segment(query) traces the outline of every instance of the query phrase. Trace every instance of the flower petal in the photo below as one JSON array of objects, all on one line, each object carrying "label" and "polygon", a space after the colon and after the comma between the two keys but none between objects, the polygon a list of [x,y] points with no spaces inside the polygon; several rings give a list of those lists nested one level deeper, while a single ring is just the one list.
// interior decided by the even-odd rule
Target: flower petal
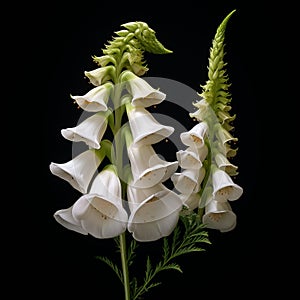
[{"label": "flower petal", "polygon": [[109,65],[107,66],[98,68],[91,71],[85,71],[84,73],[85,75],[90,81],[94,86],[99,86],[103,83],[104,83],[108,80],[112,79],[113,74],[115,71],[115,67],[111,65]]},{"label": "flower petal", "polygon": [[76,220],[80,223],[83,229],[94,237],[102,239],[115,237],[121,234],[126,230],[127,220],[128,218],[125,209],[110,199],[106,199],[102,196],[97,194],[86,194],[79,198],[74,205],[72,210],[72,214]]},{"label": "flower petal", "polygon": [[128,229],[133,235],[134,239],[145,242],[158,240],[159,238],[167,236],[174,230],[179,218],[179,213],[182,207],[182,202],[178,195],[161,184],[145,191],[144,189],[135,189],[130,185],[128,194],[130,202],[137,198],[144,200],[137,206],[132,211],[128,221]]},{"label": "flower petal", "polygon": [[107,105],[111,91],[113,87],[113,83],[108,82],[107,83],[92,89],[84,95],[80,96],[75,96],[71,95],[71,98],[75,100],[77,102],[78,106],[87,111],[92,112],[107,111]]},{"label": "flower petal", "polygon": [[169,136],[174,132],[174,128],[170,126],[166,126],[159,123],[152,115],[152,114],[142,107],[134,107],[129,104],[126,105],[130,128],[133,136],[133,143],[141,145],[151,145],[159,142],[165,138]]},{"label": "flower petal", "polygon": [[232,164],[223,154],[219,152],[215,156],[215,160],[217,165],[219,169],[223,170],[231,176],[234,176],[238,174],[237,170],[238,168],[237,166]]},{"label": "flower petal", "polygon": [[79,222],[73,218],[72,212],[73,206],[70,207],[66,209],[62,209],[55,212],[54,217],[57,222],[66,228],[73,231],[86,235],[88,234],[81,226],[80,222]]},{"label": "flower petal", "polygon": [[133,73],[129,71],[124,71],[121,77],[121,81],[126,82],[127,89],[132,96],[132,104],[135,106],[148,107],[160,103],[166,98],[166,94],[158,90],[151,87],[150,84],[143,79],[137,76]]},{"label": "flower petal", "polygon": [[79,142],[82,141],[91,148],[98,149],[100,148],[100,142],[106,130],[107,126],[107,122],[106,113],[100,112],[89,117],[83,121],[76,127],[63,129],[61,131],[62,136],[68,140],[75,142]]},{"label": "flower petal", "polygon": [[180,136],[182,143],[186,145],[187,146],[193,146],[199,148],[204,146],[204,139],[206,135],[207,129],[208,131],[208,126],[206,122],[201,122],[197,124],[196,124],[192,129],[186,132],[181,133]]},{"label": "flower petal", "polygon": [[62,164],[51,162],[50,167],[50,171],[55,175],[67,181],[72,187],[76,189],[82,193],[86,193],[89,184],[92,178],[95,173],[101,162],[100,158],[96,154],[95,150],[90,149],[83,152],[77,156],[73,159],[66,163],[60,163]]},{"label": "flower petal", "polygon": [[199,170],[195,169],[188,169],[184,170],[180,173],[174,173],[171,177],[171,181],[172,179],[175,188],[181,193],[187,195],[191,195],[189,194],[199,192],[200,188],[200,185],[205,175],[205,169],[206,168],[202,167]]},{"label": "flower petal", "polygon": [[217,168],[213,168],[212,175],[213,190],[213,194],[214,200],[222,202],[226,202],[228,200],[236,200],[240,198],[243,192],[243,188],[233,182],[230,176],[224,171]]},{"label": "flower petal", "polygon": [[133,179],[132,185],[136,187],[143,188],[147,188],[155,185],[163,180],[168,172],[168,167],[166,163],[158,159],[152,158],[157,155],[152,146],[148,145],[138,146],[134,144],[130,145],[127,150],[129,159],[131,164],[131,168]]},{"label": "flower petal", "polygon": [[233,212],[229,203],[227,202],[221,202],[213,200],[206,205],[205,210],[205,214],[203,215],[202,222],[207,225],[205,226],[208,228],[220,230],[222,232],[226,232],[234,229],[236,225],[236,216],[234,212]]},{"label": "flower petal", "polygon": [[199,169],[202,167],[202,163],[203,161],[206,157],[208,153],[208,148],[205,144],[203,147],[199,148],[193,147],[189,147],[186,149],[177,151],[176,155],[179,165],[184,169]]},{"label": "flower petal", "polygon": [[193,210],[199,207],[200,199],[200,195],[197,191],[197,193],[185,194],[180,194],[179,196],[182,201],[182,202],[188,209],[192,211]]}]

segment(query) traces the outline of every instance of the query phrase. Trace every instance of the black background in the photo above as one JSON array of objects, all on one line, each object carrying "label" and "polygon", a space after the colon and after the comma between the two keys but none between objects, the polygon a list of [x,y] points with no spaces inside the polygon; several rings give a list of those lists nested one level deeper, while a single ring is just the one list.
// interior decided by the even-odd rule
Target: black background
[{"label": "black background", "polygon": [[[99,2],[95,3],[86,2],[61,6],[58,2],[47,6],[44,21],[45,27],[40,34],[41,44],[45,50],[47,71],[46,78],[47,117],[44,121],[47,132],[45,139],[45,157],[43,164],[47,182],[45,194],[39,213],[40,222],[36,233],[39,241],[36,251],[40,254],[34,258],[40,268],[38,285],[47,285],[37,294],[42,297],[49,294],[72,299],[83,295],[85,299],[93,297],[100,299],[123,299],[122,287],[112,270],[94,258],[98,254],[119,258],[112,240],[99,240],[67,230],[56,222],[53,217],[54,211],[70,206],[80,195],[65,182],[50,173],[49,166],[50,162],[67,162],[71,157],[71,144],[61,136],[60,129],[75,125],[81,113],[72,102],[69,95],[82,94],[90,88],[84,76],[84,71],[96,68],[90,56],[102,54],[101,50],[114,32],[121,29],[120,25],[130,21],[143,21],[156,31],[158,39],[174,53],[165,56],[145,54],[149,70],[146,75],[174,79],[200,92],[200,85],[206,82],[209,49],[218,25],[229,12],[236,9],[227,26],[225,44],[227,68],[231,86],[233,112],[237,113],[234,135],[238,137],[238,154],[234,161],[239,167],[239,174],[235,181],[244,188],[244,195],[232,205],[238,220],[237,228],[227,234],[209,230],[211,245],[205,246],[206,252],[186,256],[178,259],[184,274],[168,271],[160,275],[161,284],[146,295],[145,299],[183,298],[178,295],[185,295],[183,299],[200,299],[207,295],[212,299],[220,297],[242,299],[247,296],[269,295],[274,292],[274,283],[270,284],[275,277],[281,263],[275,253],[279,243],[274,239],[280,226],[270,222],[270,216],[273,212],[266,203],[271,196],[262,190],[262,151],[272,138],[266,134],[271,126],[265,120],[264,92],[265,78],[262,64],[267,68],[269,61],[263,51],[275,36],[275,19],[265,3],[240,5],[238,1],[209,2],[199,1],[197,5],[184,2],[167,4],[151,2],[130,2],[120,4]],[[143,275],[145,254],[158,258],[160,249],[151,244],[141,245],[140,254],[133,272],[139,278]]]}]

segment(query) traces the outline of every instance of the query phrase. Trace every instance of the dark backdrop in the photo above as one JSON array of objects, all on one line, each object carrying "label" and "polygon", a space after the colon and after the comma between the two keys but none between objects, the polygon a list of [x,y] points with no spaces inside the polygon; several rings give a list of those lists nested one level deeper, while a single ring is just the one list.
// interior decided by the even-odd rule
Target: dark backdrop
[{"label": "dark backdrop", "polygon": [[[261,53],[268,43],[274,27],[263,1],[257,5],[249,4],[240,5],[238,1],[208,2],[201,1],[196,5],[183,2],[167,4],[147,2],[134,3],[129,1],[121,4],[97,2],[98,4],[86,2],[61,6],[57,3],[46,6],[46,25],[40,37],[46,50],[46,87],[47,111],[44,167],[47,180],[45,195],[39,214],[41,222],[36,234],[41,238],[37,249],[41,256],[37,259],[41,269],[42,283],[47,285],[40,293],[41,299],[48,293],[69,299],[82,295],[86,299],[93,297],[100,299],[122,299],[122,287],[113,271],[93,257],[97,255],[110,255],[118,259],[112,240],[99,240],[67,230],[54,220],[53,214],[56,210],[70,206],[80,195],[64,181],[51,174],[49,170],[50,162],[65,162],[71,159],[71,144],[61,136],[60,129],[75,125],[81,113],[72,103],[69,94],[82,94],[89,87],[83,73],[96,67],[90,56],[102,54],[101,50],[123,23],[131,21],[144,21],[157,32],[158,39],[174,53],[165,56],[146,54],[149,70],[147,75],[173,79],[187,85],[200,93],[200,85],[206,82],[209,49],[218,25],[231,10],[237,10],[228,23],[225,42],[227,69],[231,84],[232,106],[237,117],[234,122],[239,150],[234,162],[240,167],[236,182],[244,188],[244,195],[232,205],[239,222],[234,230],[227,233],[208,231],[212,245],[205,246],[206,252],[186,256],[178,259],[184,274],[168,271],[160,275],[162,284],[146,295],[145,299],[182,299],[179,295],[184,295],[184,299],[200,299],[205,296],[215,299],[220,297],[242,299],[246,296],[271,293],[272,289],[268,279],[275,269],[275,260],[268,250],[277,247],[272,239],[275,229],[266,221],[267,209],[265,193],[259,193],[262,160],[260,151],[265,143],[262,114],[260,109],[262,94],[263,75],[260,70],[265,60]],[[148,244],[141,247],[141,254],[156,257],[160,254],[156,248]],[[139,277],[143,275],[144,256],[138,260],[135,274]]]}]

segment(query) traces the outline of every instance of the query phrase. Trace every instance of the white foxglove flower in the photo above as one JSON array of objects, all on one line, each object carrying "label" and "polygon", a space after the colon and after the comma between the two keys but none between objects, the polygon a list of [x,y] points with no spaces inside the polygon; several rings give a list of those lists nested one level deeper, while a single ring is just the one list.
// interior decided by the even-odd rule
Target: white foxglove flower
[{"label": "white foxglove flower", "polygon": [[75,220],[80,223],[83,229],[94,237],[102,239],[116,237],[125,231],[127,227],[128,216],[126,210],[122,207],[121,185],[120,181],[114,170],[106,167],[96,176],[91,186],[89,193],[82,196],[74,203],[72,210],[72,214]]},{"label": "white foxglove flower", "polygon": [[182,201],[183,205],[184,205],[191,211],[199,207],[200,199],[200,195],[197,191],[196,193],[186,194],[180,194],[179,196]]},{"label": "white foxglove flower", "polygon": [[163,125],[158,122],[152,115],[152,114],[142,107],[135,107],[128,103],[127,102],[126,106],[129,123],[133,138],[133,142],[137,144],[138,143],[141,145],[151,145],[156,143],[171,135],[174,131],[173,127]]},{"label": "white foxglove flower", "polygon": [[217,149],[226,156],[226,157],[231,158],[235,156],[236,156],[238,148],[234,149],[232,149],[230,144],[226,143],[224,144],[219,141],[214,141],[213,146],[213,148]]},{"label": "white foxglove flower", "polygon": [[172,191],[166,188],[162,183],[146,189],[137,189],[129,184],[127,188],[128,201],[131,208],[131,213],[128,222],[128,231],[133,234],[134,239],[144,242],[150,241],[154,241],[171,234],[177,224],[182,206],[182,202],[178,195]]},{"label": "white foxglove flower", "polygon": [[199,170],[195,169],[186,169],[184,170],[180,173],[174,173],[171,177],[171,179],[173,183],[175,188],[181,193],[187,195],[189,195],[193,193],[199,192],[201,183],[204,178],[205,174],[205,169],[206,168],[202,167]]},{"label": "white foxglove flower", "polygon": [[70,207],[66,209],[63,209],[59,210],[54,213],[54,217],[57,222],[66,228],[73,231],[86,235],[89,233],[83,229],[80,222],[74,218],[72,212],[73,206]]},{"label": "white foxglove flower", "polygon": [[117,236],[126,230],[128,217],[126,212],[122,205],[121,192],[121,185],[119,179],[112,169],[106,168],[96,176],[91,186],[89,193],[82,196],[71,207],[57,211],[54,215],[55,220],[68,229],[85,235],[90,234],[98,239],[111,238]]},{"label": "white foxglove flower", "polygon": [[106,130],[107,126],[107,117],[105,112],[99,112],[87,118],[83,121],[76,127],[63,129],[61,131],[62,136],[68,140],[75,142],[83,141],[88,146],[95,149],[99,149],[101,140]]},{"label": "white foxglove flower", "polygon": [[206,157],[208,153],[208,148],[205,144],[204,146],[199,148],[193,147],[191,146],[184,150],[180,150],[176,152],[176,156],[179,164],[183,169],[199,169],[202,167],[202,163],[203,161]]},{"label": "white foxglove flower", "polygon": [[233,212],[229,203],[230,202],[221,202],[213,200],[212,199],[205,207],[205,213],[202,218],[203,225],[204,224],[205,224],[207,228],[220,230],[222,232],[227,232],[234,229],[236,225],[236,216],[234,212]]},{"label": "white foxglove flower", "polygon": [[115,67],[111,65],[103,67],[102,67],[95,69],[91,71],[85,71],[84,73],[85,75],[90,81],[94,86],[99,86],[106,81],[112,79],[114,75],[115,69]]},{"label": "white foxglove flower", "polygon": [[220,124],[216,124],[215,127],[216,136],[217,136],[219,140],[223,145],[228,142],[232,141],[236,141],[239,139],[234,137]]},{"label": "white foxglove flower", "polygon": [[121,81],[126,83],[126,87],[129,92],[132,96],[132,105],[137,106],[148,107],[160,103],[166,98],[166,94],[165,94],[158,90],[151,87],[150,84],[130,71],[124,71],[121,77]]},{"label": "white foxglove flower", "polygon": [[198,110],[194,112],[189,114],[191,118],[195,118],[200,122],[204,121],[205,120],[209,118],[207,117],[214,115],[214,112],[210,105],[205,99],[201,99],[201,100],[194,103],[193,105],[198,108]]},{"label": "white foxglove flower", "polygon": [[228,200],[232,201],[235,200],[239,199],[243,192],[243,191],[242,187],[234,183],[230,176],[224,171],[214,166],[212,166],[212,174],[213,194],[214,200],[222,202],[226,202]]},{"label": "white foxglove flower", "polygon": [[180,136],[182,143],[187,146],[193,146],[198,148],[203,147],[205,143],[204,140],[205,137],[208,129],[208,126],[206,122],[201,122],[197,124],[193,127],[193,128],[186,132],[181,133]]},{"label": "white foxglove flower", "polygon": [[149,162],[149,164],[152,165],[163,165],[166,169],[165,173],[161,181],[162,182],[166,181],[168,179],[174,174],[178,167],[178,163],[177,161],[169,162],[159,157],[160,156],[156,154],[152,146],[146,145],[142,146],[139,146],[142,152],[144,149],[148,149],[145,151],[149,151],[149,150],[154,154],[150,157]]},{"label": "white foxglove flower", "polygon": [[178,162],[167,162],[159,158],[151,145],[146,145],[138,146],[133,143],[127,147],[128,157],[130,161],[131,165],[131,170],[133,178],[133,185],[138,188],[146,188],[151,187],[157,184],[166,180],[174,173],[178,166]]},{"label": "white foxglove flower", "polygon": [[109,82],[106,83],[100,86],[94,88],[89,91],[84,95],[80,96],[75,96],[71,95],[71,98],[75,100],[79,107],[86,111],[92,112],[107,111],[107,105],[110,95],[112,87],[113,89],[113,84]]},{"label": "white foxglove flower", "polygon": [[238,173],[237,171],[238,167],[230,162],[226,157],[226,156],[219,152],[215,155],[215,160],[216,164],[219,169],[223,170],[231,176],[237,175]]},{"label": "white foxglove flower", "polygon": [[73,187],[82,193],[86,193],[91,180],[101,162],[101,159],[96,150],[90,149],[83,152],[68,162],[66,163],[57,163],[51,162],[50,167],[50,171],[55,175],[65,180],[70,183]]}]

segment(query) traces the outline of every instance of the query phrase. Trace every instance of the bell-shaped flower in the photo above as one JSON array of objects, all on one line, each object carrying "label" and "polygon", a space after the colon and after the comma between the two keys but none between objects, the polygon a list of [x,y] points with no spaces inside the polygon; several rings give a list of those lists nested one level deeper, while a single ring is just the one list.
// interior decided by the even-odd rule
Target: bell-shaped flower
[{"label": "bell-shaped flower", "polygon": [[192,118],[195,118],[200,122],[204,121],[211,118],[211,116],[213,116],[215,114],[211,106],[205,99],[201,99],[201,100],[194,103],[193,104],[194,106],[198,108],[197,111],[191,113],[188,115]]},{"label": "bell-shaped flower", "polygon": [[85,235],[90,234],[95,237],[100,239],[116,237],[117,236],[125,231],[127,226],[128,215],[122,205],[121,192],[121,186],[120,181],[115,172],[112,166],[106,166],[95,178],[91,186],[89,193],[82,196],[71,207],[57,211],[54,215],[55,220],[68,229]]},{"label": "bell-shaped flower", "polygon": [[127,148],[128,155],[131,165],[131,170],[133,178],[132,185],[138,188],[146,188],[151,187],[155,185],[168,179],[176,170],[178,166],[178,162],[168,162],[160,158],[154,150],[151,145],[146,145],[138,146],[133,143]]},{"label": "bell-shaped flower", "polygon": [[178,195],[161,184],[156,185],[150,188],[142,189],[136,189],[130,183],[127,187],[128,200],[131,212],[128,222],[128,231],[132,233],[135,240],[143,242],[154,241],[171,234],[177,224],[179,218],[179,214],[182,208],[182,202]]},{"label": "bell-shaped flower", "polygon": [[204,167],[201,167],[199,170],[195,169],[186,169],[179,173],[174,173],[171,177],[171,179],[173,183],[175,188],[181,193],[186,195],[190,195],[190,194],[199,192],[201,183],[205,176],[205,172],[206,172]]},{"label": "bell-shaped flower", "polygon": [[128,91],[132,96],[132,105],[136,106],[147,107],[160,103],[166,98],[166,94],[156,89],[152,88],[148,82],[136,75],[130,71],[127,70],[122,73],[121,78],[121,82],[124,82]]},{"label": "bell-shaped flower", "polygon": [[205,212],[202,218],[203,225],[204,224],[205,224],[207,228],[219,230],[222,232],[227,232],[234,229],[236,226],[236,215],[232,210],[230,205],[228,201],[224,202],[220,202],[215,200],[211,200],[205,207]]},{"label": "bell-shaped flower", "polygon": [[99,150],[90,149],[83,152],[71,160],[65,163],[57,163],[51,162],[50,167],[50,171],[55,175],[67,181],[72,187],[76,189],[82,193],[86,193],[91,180],[100,164],[103,158],[101,149]]},{"label": "bell-shaped flower", "polygon": [[104,67],[109,64],[112,63],[114,65],[116,65],[116,61],[114,57],[110,55],[105,55],[98,57],[94,55],[95,56],[92,56],[94,62],[99,65],[99,66]]},{"label": "bell-shaped flower", "polygon": [[225,202],[228,200],[232,201],[240,198],[243,192],[243,188],[236,184],[235,184],[231,178],[225,171],[218,168],[214,165],[213,164],[211,168],[212,176],[213,194],[214,200],[221,202]]},{"label": "bell-shaped flower", "polygon": [[135,144],[146,145],[151,145],[157,143],[167,137],[171,135],[174,131],[173,127],[163,125],[158,122],[152,115],[149,111],[142,107],[135,107],[131,104],[127,102],[126,107],[130,128],[133,136],[133,141]]},{"label": "bell-shaped flower", "polygon": [[107,66],[98,68],[91,71],[85,71],[84,73],[85,75],[90,81],[94,86],[99,86],[106,82],[107,81],[114,78],[115,74],[115,67],[111,65],[109,65]]},{"label": "bell-shaped flower", "polygon": [[227,143],[223,144],[219,141],[217,140],[213,142],[213,148],[216,149],[223,154],[228,158],[232,158],[232,157],[236,156],[238,149],[238,148],[233,149],[230,144]]},{"label": "bell-shaped flower", "polygon": [[219,152],[214,156],[214,157],[216,164],[219,169],[223,170],[228,174],[231,176],[234,176],[238,174],[237,170],[238,168],[238,167],[230,162],[226,157],[226,156]]},{"label": "bell-shaped flower", "polygon": [[228,142],[233,141],[235,142],[239,139],[234,137],[224,128],[223,128],[221,124],[217,124],[216,123],[215,128],[216,135],[218,139],[223,145]]},{"label": "bell-shaped flower", "polygon": [[185,194],[180,194],[179,196],[182,201],[183,205],[186,206],[189,211],[193,211],[195,209],[199,207],[200,200],[200,196],[199,192],[195,192],[197,193]]},{"label": "bell-shaped flower", "polygon": [[110,165],[104,168],[95,178],[91,186],[89,193],[82,196],[74,203],[72,210],[72,214],[75,220],[80,223],[83,229],[94,237],[102,239],[116,237],[125,231],[127,227],[128,216],[126,211],[122,205],[121,185],[119,177],[117,176],[113,167]]},{"label": "bell-shaped flower", "polygon": [[187,146],[191,146],[199,148],[204,146],[205,142],[204,139],[206,135],[208,128],[208,126],[206,122],[199,122],[201,123],[197,123],[193,128],[186,132],[182,132],[180,135],[181,140],[183,144]]},{"label": "bell-shaped flower", "polygon": [[89,233],[83,229],[80,222],[74,218],[72,212],[73,206],[70,207],[66,209],[63,209],[59,210],[54,213],[54,217],[57,222],[66,228],[73,231],[86,235]]},{"label": "bell-shaped flower", "polygon": [[186,169],[199,169],[202,167],[202,163],[203,161],[206,157],[208,153],[208,148],[205,144],[202,148],[198,148],[191,146],[184,150],[180,150],[176,152],[176,156],[179,164],[181,168]]},{"label": "bell-shaped flower", "polygon": [[113,85],[110,81],[106,83],[90,90],[84,95],[80,96],[75,96],[71,95],[71,98],[75,100],[79,107],[86,111],[92,112],[107,111],[108,108],[107,105],[111,92]]},{"label": "bell-shaped flower", "polygon": [[105,132],[107,128],[107,116],[106,112],[99,112],[87,118],[78,125],[78,126],[70,128],[62,129],[61,132],[62,136],[68,140],[75,142],[83,142],[90,147],[96,149],[100,149],[100,143]]}]

